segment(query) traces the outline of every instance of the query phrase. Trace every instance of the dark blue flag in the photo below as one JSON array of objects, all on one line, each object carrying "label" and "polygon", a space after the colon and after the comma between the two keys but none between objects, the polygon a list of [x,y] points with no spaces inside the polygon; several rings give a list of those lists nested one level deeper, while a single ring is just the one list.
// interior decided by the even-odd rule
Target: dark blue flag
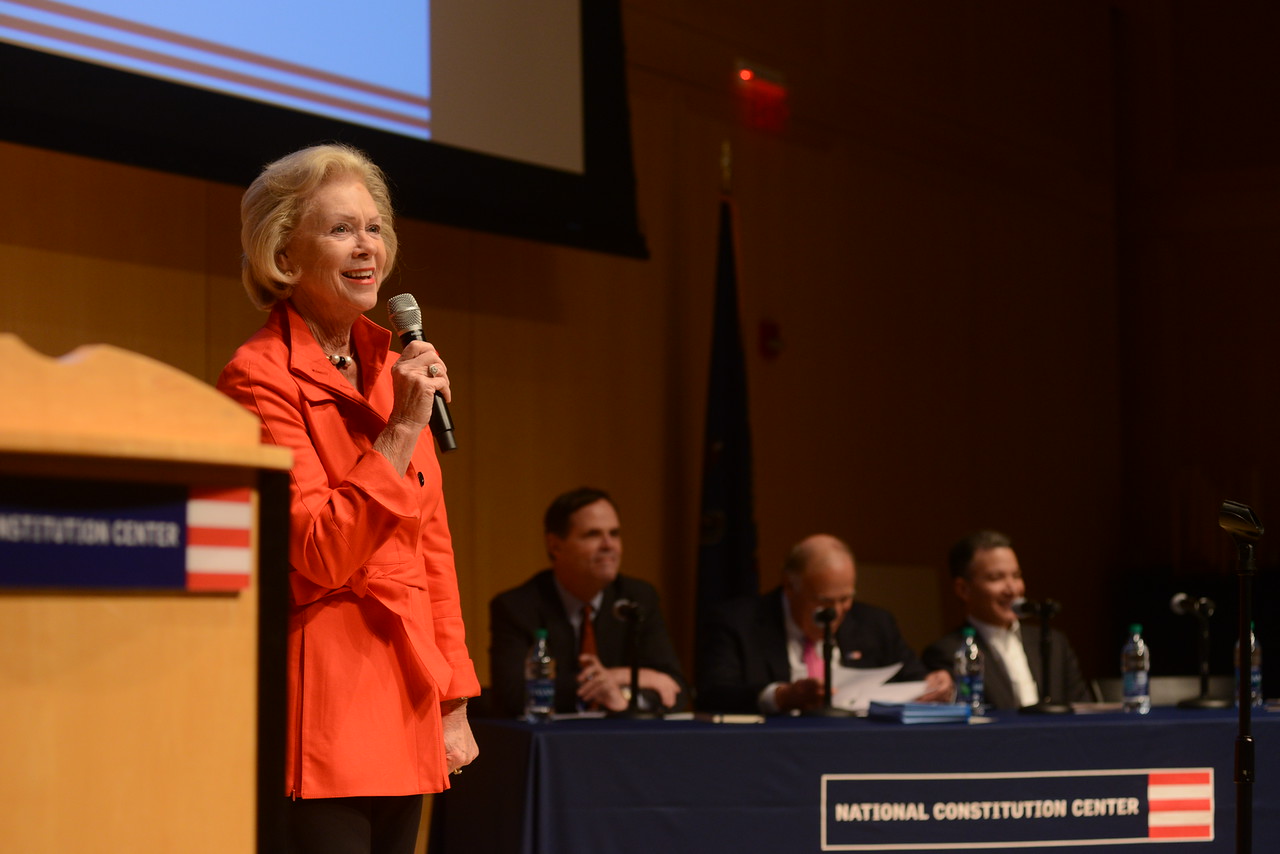
[{"label": "dark blue flag", "polygon": [[739,318],[734,231],[731,204],[727,200],[721,201],[712,348],[707,398],[701,512],[701,529],[697,581],[697,618],[700,626],[719,603],[738,596],[758,593],[757,543],[752,482],[752,460],[745,361]]}]

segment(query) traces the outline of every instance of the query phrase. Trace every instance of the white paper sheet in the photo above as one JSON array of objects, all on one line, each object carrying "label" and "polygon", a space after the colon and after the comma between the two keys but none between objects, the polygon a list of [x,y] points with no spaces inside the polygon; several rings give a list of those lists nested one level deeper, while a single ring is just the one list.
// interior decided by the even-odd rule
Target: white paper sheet
[{"label": "white paper sheet", "polygon": [[832,668],[833,697],[831,705],[857,712],[865,712],[871,701],[892,702],[907,702],[915,699],[925,692],[924,681],[888,682],[903,666],[898,664],[875,668],[854,668],[837,665]]}]

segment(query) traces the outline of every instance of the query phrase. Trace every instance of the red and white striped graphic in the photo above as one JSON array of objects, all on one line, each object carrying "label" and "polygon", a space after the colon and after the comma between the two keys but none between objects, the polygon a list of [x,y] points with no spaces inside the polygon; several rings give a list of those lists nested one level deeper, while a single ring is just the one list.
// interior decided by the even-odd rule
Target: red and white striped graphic
[{"label": "red and white striped graphic", "polygon": [[1148,774],[1148,831],[1150,839],[1214,840],[1214,797],[1212,768],[1197,768]]},{"label": "red and white striped graphic", "polygon": [[186,555],[187,589],[191,591],[238,591],[249,586],[254,559],[252,548],[252,532],[254,527],[252,490],[248,488],[202,488],[192,487],[189,492],[187,506],[187,542]]}]

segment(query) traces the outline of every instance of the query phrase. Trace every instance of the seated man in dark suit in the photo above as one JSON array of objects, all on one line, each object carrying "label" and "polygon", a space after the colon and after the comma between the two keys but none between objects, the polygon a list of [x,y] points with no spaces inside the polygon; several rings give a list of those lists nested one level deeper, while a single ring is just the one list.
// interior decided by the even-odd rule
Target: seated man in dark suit
[{"label": "seated man in dark suit", "polygon": [[[949,566],[955,592],[965,605],[968,625],[974,626],[978,644],[984,654],[984,703],[996,709],[1016,709],[1037,704],[1041,698],[1038,686],[1043,684],[1039,624],[1021,624],[1014,610],[1014,602],[1025,596],[1025,586],[1017,558],[1008,537],[995,531],[980,531],[958,542],[950,551]],[[1091,700],[1091,694],[1065,635],[1050,628],[1050,696],[1055,704]],[[922,658],[930,667],[952,667],[955,653],[962,641],[962,626],[926,648]]]},{"label": "seated man in dark suit", "polygon": [[622,547],[619,518],[610,496],[599,489],[581,488],[556,497],[544,516],[545,543],[552,565],[519,586],[495,596],[490,604],[492,709],[497,716],[516,717],[523,712],[525,688],[524,662],[539,627],[547,629],[550,651],[557,663],[555,710],[560,713],[597,709],[620,711],[628,707],[631,678],[630,663],[626,653],[627,621],[614,611],[617,603],[626,599],[638,607],[640,706],[673,710],[689,703],[680,665],[666,629],[656,591],[648,582],[619,575]]},{"label": "seated man in dark suit", "polygon": [[698,665],[698,706],[703,710],[774,714],[819,707],[824,701],[820,676],[823,629],[814,616],[819,609],[830,608],[836,613],[831,627],[839,651],[831,666],[872,667],[903,664],[893,681],[925,680],[926,688],[922,700],[949,700],[953,687],[949,667],[929,673],[901,636],[895,620],[887,611],[854,600],[856,571],[853,555],[845,543],[830,535],[814,535],[800,542],[790,551],[783,568],[783,584],[769,593],[726,603],[702,629]]}]

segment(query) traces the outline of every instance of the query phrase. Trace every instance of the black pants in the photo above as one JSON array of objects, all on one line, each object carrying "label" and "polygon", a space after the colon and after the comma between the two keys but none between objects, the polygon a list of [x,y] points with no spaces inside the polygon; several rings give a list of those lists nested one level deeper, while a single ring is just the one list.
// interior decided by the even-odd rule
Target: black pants
[{"label": "black pants", "polygon": [[288,807],[289,821],[289,854],[414,854],[423,805],[423,795],[410,796],[291,799]]}]

